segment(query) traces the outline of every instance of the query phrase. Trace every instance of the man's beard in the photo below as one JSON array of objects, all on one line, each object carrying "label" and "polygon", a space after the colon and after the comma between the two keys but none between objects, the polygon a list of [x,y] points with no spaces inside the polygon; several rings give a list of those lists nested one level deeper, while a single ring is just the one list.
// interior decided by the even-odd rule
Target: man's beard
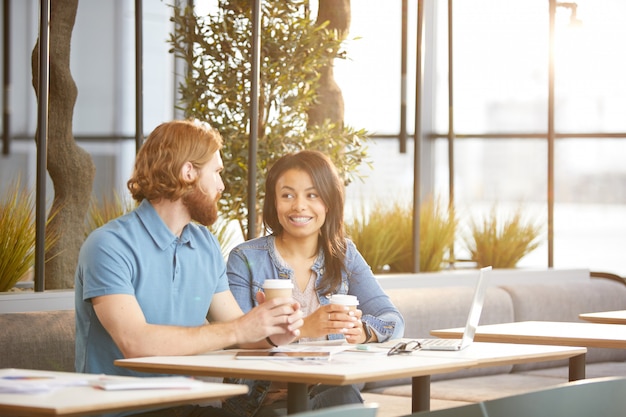
[{"label": "man's beard", "polygon": [[217,220],[218,214],[217,202],[219,199],[219,192],[214,199],[209,195],[203,192],[200,187],[196,184],[191,192],[182,197],[183,203],[187,208],[192,219],[193,220],[205,226],[209,227]]}]

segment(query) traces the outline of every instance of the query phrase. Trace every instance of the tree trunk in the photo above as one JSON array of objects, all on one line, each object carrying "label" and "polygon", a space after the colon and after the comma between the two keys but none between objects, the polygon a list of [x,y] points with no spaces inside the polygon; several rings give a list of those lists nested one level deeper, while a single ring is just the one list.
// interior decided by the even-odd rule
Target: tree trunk
[{"label": "tree trunk", "polygon": [[[85,229],[84,220],[89,206],[95,172],[95,167],[91,156],[76,144],[73,137],[72,125],[73,111],[78,91],[70,72],[70,45],[79,0],[52,0],[50,15],[50,75],[47,154],[47,169],[54,186],[54,198],[50,213],[57,213],[48,224],[46,234],[53,230],[58,231],[59,241],[46,255],[47,259],[51,258],[45,265],[45,289],[73,288],[79,250],[84,240]],[[32,52],[32,80],[36,95],[39,99],[39,39]],[[37,126],[37,136],[41,127]]]},{"label": "tree trunk", "polygon": [[[309,111],[309,125],[320,125],[327,119],[336,124],[338,128],[342,128],[344,119],[344,105],[343,96],[340,88],[334,80],[334,76],[333,65],[331,64],[322,70],[318,93],[318,101]],[[346,38],[349,31],[351,15],[350,12],[350,0],[319,0],[319,6],[317,20],[318,25],[328,20],[329,24],[328,28],[337,30],[342,41]]]}]

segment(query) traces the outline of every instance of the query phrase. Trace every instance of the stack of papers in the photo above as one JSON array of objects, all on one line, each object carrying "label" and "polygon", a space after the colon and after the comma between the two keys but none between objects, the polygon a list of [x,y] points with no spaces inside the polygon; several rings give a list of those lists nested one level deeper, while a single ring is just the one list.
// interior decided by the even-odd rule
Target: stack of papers
[{"label": "stack of papers", "polygon": [[284,360],[329,360],[336,354],[344,352],[348,353],[353,352],[386,355],[389,350],[389,347],[381,347],[382,344],[373,344],[359,345],[349,344],[342,340],[337,341],[319,341],[290,344],[271,349],[261,350],[239,350],[235,355],[235,359],[261,359]]},{"label": "stack of papers", "polygon": [[0,374],[0,394],[38,394],[51,392],[60,388],[75,387],[91,387],[104,390],[134,390],[157,389],[189,389],[203,385],[204,381],[182,376],[138,377],[84,374],[13,369],[1,369]]},{"label": "stack of papers", "polygon": [[72,386],[87,386],[89,382],[85,379],[69,379],[48,375],[14,374],[16,375],[4,375],[0,376],[0,394],[12,393],[29,394],[46,393],[60,388]]},{"label": "stack of papers", "polygon": [[202,381],[186,377],[115,377],[104,376],[94,380],[90,381],[90,385],[96,388],[107,390],[127,390],[150,389],[188,389],[203,385]]},{"label": "stack of papers", "polygon": [[244,350],[240,351],[235,354],[235,359],[265,359],[288,360],[329,360],[331,356],[331,352],[325,351],[303,351],[283,350],[277,349],[275,350]]}]

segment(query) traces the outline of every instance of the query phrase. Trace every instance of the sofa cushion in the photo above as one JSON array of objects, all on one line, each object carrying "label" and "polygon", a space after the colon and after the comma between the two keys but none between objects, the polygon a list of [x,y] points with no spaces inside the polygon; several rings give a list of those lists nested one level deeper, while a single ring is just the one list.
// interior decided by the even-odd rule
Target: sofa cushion
[{"label": "sofa cushion", "polygon": [[626,285],[608,279],[591,279],[584,282],[576,282],[555,284],[505,285],[500,287],[509,293],[515,307],[514,316],[514,321],[533,321],[537,320],[550,321],[583,321],[578,318],[579,313],[626,309]]},{"label": "sofa cushion", "polygon": [[75,322],[73,310],[57,310],[51,311],[12,313],[0,314],[0,353],[0,368],[19,368],[74,372],[75,344]]},{"label": "sofa cushion", "polygon": [[[612,280],[595,278],[587,281],[555,284],[538,284],[509,286],[505,285],[501,288],[509,293],[514,305],[514,321],[543,321],[580,322],[578,315],[586,312],[620,310],[626,309],[626,285]],[[626,349],[611,349],[589,348],[585,362],[590,363],[608,361],[626,361]],[[514,370],[517,371],[566,365],[564,360],[559,362],[530,363],[515,366]]]},{"label": "sofa cushion", "polygon": [[[447,287],[404,289],[391,289],[386,291],[394,304],[401,312],[405,320],[405,338],[424,338],[431,337],[430,330],[454,327],[464,327],[467,319],[473,296],[474,290],[473,286],[466,287]],[[514,315],[512,299],[507,292],[497,287],[490,287],[487,291],[483,310],[479,324],[493,324],[513,321]]]}]

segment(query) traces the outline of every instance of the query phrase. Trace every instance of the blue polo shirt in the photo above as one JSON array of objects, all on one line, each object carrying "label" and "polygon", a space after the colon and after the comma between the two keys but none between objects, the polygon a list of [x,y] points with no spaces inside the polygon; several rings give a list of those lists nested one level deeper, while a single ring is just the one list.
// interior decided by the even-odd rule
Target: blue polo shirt
[{"label": "blue polo shirt", "polygon": [[82,246],[75,276],[76,344],[75,368],[77,372],[146,376],[149,374],[135,372],[114,366],[112,361],[123,357],[120,351],[96,317],[91,301],[95,297],[114,294],[128,294],[136,297],[148,323],[156,324],[186,326],[198,326],[204,323],[213,294],[229,290],[225,269],[225,264],[217,239],[205,227],[192,223],[187,225],[179,238],[170,231],[149,202],[145,199],[137,209],[108,223],[92,232]]}]

